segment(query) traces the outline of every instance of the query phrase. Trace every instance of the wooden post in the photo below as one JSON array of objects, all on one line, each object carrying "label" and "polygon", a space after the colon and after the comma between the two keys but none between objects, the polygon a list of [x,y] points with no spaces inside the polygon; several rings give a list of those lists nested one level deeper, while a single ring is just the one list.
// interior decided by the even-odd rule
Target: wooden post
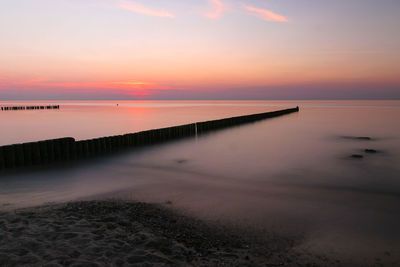
[{"label": "wooden post", "polygon": [[32,142],[32,161],[34,165],[38,165],[42,164],[42,160],[41,158],[39,142]]},{"label": "wooden post", "polygon": [[62,147],[60,139],[55,139],[53,140],[54,150],[54,160],[57,161],[61,161],[63,159],[61,149],[62,151]]},{"label": "wooden post", "polygon": [[3,151],[3,147],[0,147],[0,170],[5,169],[5,160]]},{"label": "wooden post", "polygon": [[16,167],[23,167],[25,166],[24,157],[23,145],[21,144],[15,144],[17,145],[13,145],[15,153],[15,161]]},{"label": "wooden post", "polygon": [[106,153],[111,153],[112,151],[112,139],[109,137],[105,137],[105,149]]},{"label": "wooden post", "polygon": [[46,164],[49,163],[48,150],[47,146],[47,142],[45,141],[40,141],[39,143],[39,147],[41,156],[42,164]]},{"label": "wooden post", "polygon": [[69,141],[69,146],[70,160],[76,160],[77,158],[76,143],[75,139],[71,138],[67,139],[69,140],[68,143]]},{"label": "wooden post", "polygon": [[48,162],[50,162],[50,163],[55,161],[55,151],[54,140],[46,140],[47,156]]},{"label": "wooden post", "polygon": [[82,143],[83,157],[86,158],[90,156],[91,154],[90,155],[90,150],[89,141],[87,140],[82,140],[81,143]]},{"label": "wooden post", "polygon": [[25,166],[31,166],[33,164],[32,157],[32,147],[31,143],[25,143],[23,144],[24,160]]},{"label": "wooden post", "polygon": [[83,154],[83,149],[82,142],[80,141],[76,141],[75,144],[75,149],[76,153],[75,151],[76,156],[75,157],[76,159],[80,159],[84,157]]}]

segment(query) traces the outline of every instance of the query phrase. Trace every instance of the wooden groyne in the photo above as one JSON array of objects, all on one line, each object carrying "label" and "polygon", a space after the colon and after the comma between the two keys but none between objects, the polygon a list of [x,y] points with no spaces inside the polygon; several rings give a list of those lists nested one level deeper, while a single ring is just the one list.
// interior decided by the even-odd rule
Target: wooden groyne
[{"label": "wooden groyne", "polygon": [[195,123],[171,127],[113,136],[86,140],[75,141],[75,139],[70,137],[11,145],[0,146],[0,170],[22,168],[37,165],[43,165],[84,159],[106,154],[110,154],[124,149],[138,147],[160,143],[176,139],[204,134],[216,130],[279,116],[299,111],[299,107],[276,111],[256,114]]},{"label": "wooden groyne", "polygon": [[58,109],[61,107],[58,105],[47,105],[45,106],[4,106],[0,107],[1,111],[7,111],[24,110],[39,110],[54,109]]}]

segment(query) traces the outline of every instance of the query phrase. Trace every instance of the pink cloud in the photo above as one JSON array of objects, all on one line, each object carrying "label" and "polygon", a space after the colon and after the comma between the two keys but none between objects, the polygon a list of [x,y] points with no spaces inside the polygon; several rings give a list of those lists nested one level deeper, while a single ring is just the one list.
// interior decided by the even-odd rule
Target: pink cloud
[{"label": "pink cloud", "polygon": [[250,6],[245,5],[244,8],[250,12],[251,14],[260,18],[267,21],[286,22],[290,21],[286,18],[286,17],[266,9],[262,9]]},{"label": "pink cloud", "polygon": [[226,8],[224,4],[221,0],[209,0],[211,3],[213,7],[213,10],[203,15],[208,18],[215,19],[216,19],[221,17]]},{"label": "pink cloud", "polygon": [[146,15],[149,16],[163,17],[170,18],[175,18],[176,16],[168,11],[162,10],[154,10],[141,5],[136,3],[126,2],[121,2],[120,5],[121,8],[140,14]]}]

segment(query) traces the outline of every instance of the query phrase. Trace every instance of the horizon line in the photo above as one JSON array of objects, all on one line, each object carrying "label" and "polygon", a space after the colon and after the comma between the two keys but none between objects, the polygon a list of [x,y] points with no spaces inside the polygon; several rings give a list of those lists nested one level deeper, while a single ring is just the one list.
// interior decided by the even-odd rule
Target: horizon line
[{"label": "horizon line", "polygon": [[219,98],[211,99],[213,98],[208,99],[204,98],[194,99],[161,99],[157,98],[151,99],[95,99],[1,99],[0,102],[11,101],[375,101],[400,101],[400,97],[397,98],[389,97],[387,98],[298,98],[294,99],[290,98],[273,98],[243,99],[228,98],[224,99]]}]

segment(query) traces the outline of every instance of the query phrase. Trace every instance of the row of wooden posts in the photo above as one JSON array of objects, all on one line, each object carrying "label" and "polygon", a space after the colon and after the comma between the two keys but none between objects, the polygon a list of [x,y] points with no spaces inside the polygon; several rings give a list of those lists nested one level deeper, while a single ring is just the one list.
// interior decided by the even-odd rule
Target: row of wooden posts
[{"label": "row of wooden posts", "polygon": [[61,107],[58,105],[48,105],[46,106],[6,106],[0,107],[1,110],[4,111],[25,110],[36,110],[53,109],[58,109]]},{"label": "row of wooden posts", "polygon": [[34,142],[10,145],[0,147],[0,170],[7,169],[23,168],[35,165],[44,165],[59,162],[64,162],[83,159],[116,152],[126,148],[139,147],[202,134],[215,130],[283,115],[298,111],[299,107],[271,112],[229,118],[188,124],[184,125],[151,130],[128,134],[85,140],[76,141],[71,137]]}]

